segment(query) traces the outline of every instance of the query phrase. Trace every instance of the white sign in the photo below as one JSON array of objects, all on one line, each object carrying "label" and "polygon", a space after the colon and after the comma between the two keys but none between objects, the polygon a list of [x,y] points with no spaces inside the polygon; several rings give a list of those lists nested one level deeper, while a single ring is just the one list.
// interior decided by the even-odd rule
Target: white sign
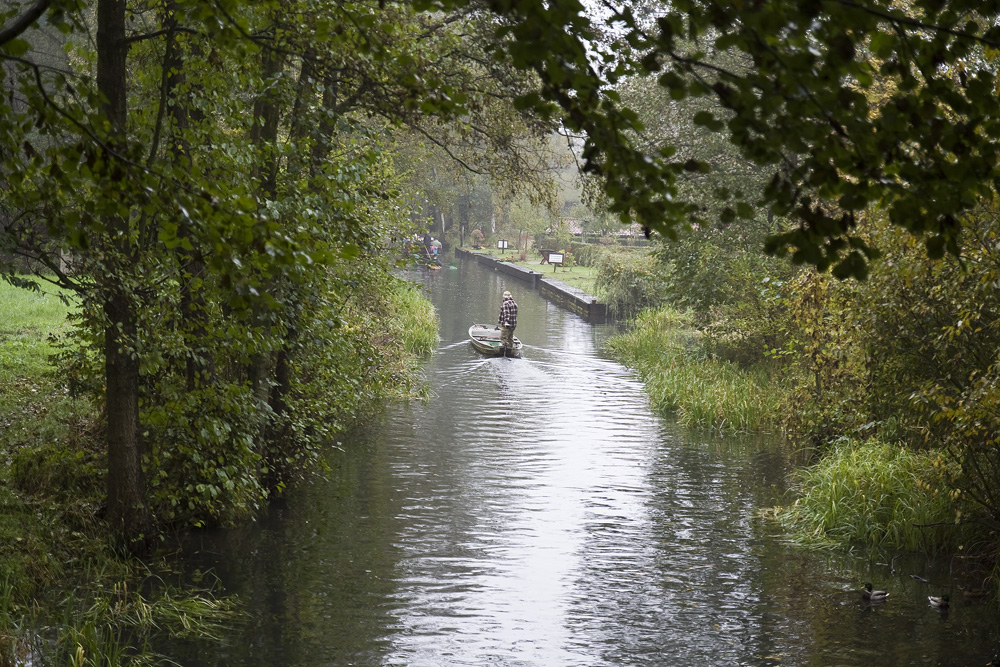
[{"label": "white sign", "polygon": [[563,264],[563,253],[549,253],[548,258],[548,262],[551,264]]}]

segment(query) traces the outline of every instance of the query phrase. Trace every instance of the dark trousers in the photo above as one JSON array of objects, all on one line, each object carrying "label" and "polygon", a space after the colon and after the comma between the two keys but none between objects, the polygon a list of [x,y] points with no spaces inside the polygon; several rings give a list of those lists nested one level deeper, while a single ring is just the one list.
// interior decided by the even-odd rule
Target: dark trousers
[{"label": "dark trousers", "polygon": [[514,346],[513,334],[516,327],[510,327],[502,326],[501,328],[500,341],[502,346],[512,350]]}]

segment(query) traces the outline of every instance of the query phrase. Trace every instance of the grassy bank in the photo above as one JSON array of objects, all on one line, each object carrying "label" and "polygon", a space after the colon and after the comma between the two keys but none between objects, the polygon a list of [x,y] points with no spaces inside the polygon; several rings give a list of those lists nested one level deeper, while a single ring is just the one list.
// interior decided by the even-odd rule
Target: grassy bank
[{"label": "grassy bank", "polygon": [[51,336],[58,335],[68,330],[67,305],[61,301],[55,289],[50,292],[31,292],[0,282],[0,387],[4,388],[0,395],[0,414],[9,412],[14,404],[27,396],[38,393],[43,387],[37,383],[42,382],[49,367],[49,357],[55,350],[50,340]]},{"label": "grassy bank", "polygon": [[[98,516],[103,497],[101,456],[93,437],[97,429],[94,405],[83,399],[70,397],[52,369],[50,358],[58,350],[54,338],[69,330],[68,307],[55,292],[29,292],[0,281],[0,384],[4,389],[0,396],[0,664],[21,664],[28,660],[42,664],[64,662],[65,655],[42,656],[43,649],[54,654],[53,639],[37,629],[55,605],[71,606],[57,590],[95,585],[96,579],[84,573],[101,571],[104,578],[122,581],[129,576],[130,564],[118,561],[107,547],[106,532]],[[99,621],[74,608],[73,617],[92,627],[96,637]],[[90,588],[90,600],[101,599],[96,588]]]},{"label": "grassy bank", "polygon": [[955,521],[960,504],[950,490],[950,476],[956,473],[945,466],[939,456],[932,452],[915,452],[899,446],[874,440],[857,441],[844,439],[816,464],[802,469],[798,474],[801,493],[793,505],[775,510],[775,517],[790,535],[800,542],[815,546],[842,546],[854,542],[868,546],[927,552],[943,551],[954,553],[966,550],[977,542],[976,529]]},{"label": "grassy bank", "polygon": [[538,254],[532,251],[525,260],[519,259],[519,253],[508,251],[504,252],[495,248],[478,250],[467,248],[469,251],[504,260],[542,274],[547,279],[557,280],[601,299],[596,289],[596,283],[598,271],[597,267],[587,266],[555,266],[547,264],[540,264],[541,257],[531,257]]},{"label": "grassy bank", "polygon": [[[106,466],[99,407],[88,399],[69,396],[64,379],[52,368],[51,355],[61,349],[52,338],[70,330],[67,307],[56,295],[27,292],[0,281],[0,471],[0,666],[21,664],[48,665],[88,665],[151,664],[157,660],[146,652],[157,635],[212,634],[224,623],[239,622],[238,601],[217,597],[208,589],[178,589],[169,585],[170,558],[161,563],[155,556],[145,562],[122,559],[109,548],[108,529],[103,520]],[[417,287],[393,280],[382,299],[367,299],[365,317],[339,329],[339,336],[354,335],[377,356],[385,386],[366,387],[364,395],[379,398],[420,393],[419,360],[437,346],[437,313]],[[164,524],[164,531],[179,529]]]},{"label": "grassy bank", "polygon": [[[53,454],[44,470],[26,463],[26,451],[54,451],[54,443],[74,441],[70,433],[93,412],[91,405],[68,397],[51,370],[50,357],[56,350],[52,339],[69,329],[68,308],[55,293],[29,292],[0,282],[0,384],[4,389],[0,394],[0,580],[9,599],[18,600],[34,594],[44,583],[60,578],[67,565],[79,560],[81,552],[91,552],[97,539],[88,515],[98,501],[91,481],[81,481],[90,473],[94,456],[82,446],[61,456]],[[35,496],[22,492],[23,487],[37,489]]]},{"label": "grassy bank", "polygon": [[[854,543],[881,549],[971,554],[989,554],[993,538],[988,529],[974,521],[961,521],[962,516],[975,516],[975,511],[956,489],[955,481],[961,471],[935,451],[920,451],[878,440],[841,438],[815,463],[797,472],[798,498],[791,506],[773,508],[768,513],[795,542],[813,547],[846,547]],[[689,315],[668,308],[642,312],[628,332],[609,339],[608,350],[620,361],[638,371],[654,408],[686,426],[724,431],[759,431],[779,427],[787,405],[793,405],[793,386],[776,380],[762,370],[749,370],[707,356]]]},{"label": "grassy bank", "polygon": [[774,427],[778,424],[783,395],[780,387],[764,372],[748,372],[729,362],[709,358],[704,354],[689,317],[669,307],[644,312],[638,317],[630,331],[609,339],[608,350],[622,363],[636,369],[644,382],[652,405],[659,412],[673,416],[685,426],[730,432],[759,431]]}]

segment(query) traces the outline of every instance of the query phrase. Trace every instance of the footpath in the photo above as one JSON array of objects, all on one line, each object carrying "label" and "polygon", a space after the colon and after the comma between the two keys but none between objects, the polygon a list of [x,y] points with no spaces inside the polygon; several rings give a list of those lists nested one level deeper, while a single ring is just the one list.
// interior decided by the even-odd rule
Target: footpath
[{"label": "footpath", "polygon": [[601,323],[607,320],[607,304],[599,303],[595,297],[579,289],[552,278],[545,277],[542,273],[528,269],[522,266],[470,250],[459,248],[455,250],[457,256],[467,257],[506,275],[514,277],[528,284],[534,289],[538,289],[543,296],[579,315],[589,322]]}]

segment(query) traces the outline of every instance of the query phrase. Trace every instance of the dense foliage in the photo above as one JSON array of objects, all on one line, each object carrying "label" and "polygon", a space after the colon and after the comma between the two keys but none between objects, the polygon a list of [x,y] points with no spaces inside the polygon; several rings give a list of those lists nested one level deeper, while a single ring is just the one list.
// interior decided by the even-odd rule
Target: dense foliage
[{"label": "dense foliage", "polygon": [[[47,279],[65,289],[77,306],[76,331],[60,359],[73,390],[93,398],[102,415],[107,462],[107,519],[125,547],[140,552],[163,525],[229,522],[254,514],[268,496],[300,478],[317,462],[317,448],[376,396],[409,383],[410,373],[388,353],[402,333],[391,322],[400,288],[393,281],[389,239],[411,235],[420,178],[416,135],[513,192],[532,170],[530,158],[552,124],[517,111],[510,102],[531,80],[514,66],[487,63],[476,35],[492,29],[485,17],[469,12],[446,15],[417,14],[407,3],[211,3],[177,0],[154,6],[122,1],[9,3],[0,15],[0,55],[10,94],[0,105],[0,261],[7,280],[30,288]],[[26,268],[36,273],[34,281],[14,272]],[[412,349],[427,352],[427,334]]]},{"label": "dense foliage", "polygon": [[[995,545],[1000,522],[995,488],[1000,487],[995,393],[1000,321],[997,301],[996,212],[984,206],[963,223],[969,231],[957,257],[930,260],[913,238],[901,237],[873,210],[861,230],[884,250],[866,282],[838,281],[824,274],[760,262],[760,256],[734,243],[715,243],[726,234],[705,230],[658,253],[663,263],[657,271],[668,286],[667,300],[686,311],[683,323],[668,308],[639,316],[631,332],[612,341],[611,350],[642,374],[654,404],[685,419],[700,395],[712,406],[701,412],[718,416],[695,422],[714,428],[728,428],[742,409],[727,402],[735,396],[771,395],[771,420],[822,462],[802,483],[811,514],[858,512],[867,527],[851,532],[861,518],[838,518],[835,524],[802,517],[803,507],[793,509],[785,524],[838,539],[854,539],[902,547],[945,548]],[[926,492],[932,492],[935,510],[918,518],[885,517],[854,501],[871,497],[860,491],[847,497],[833,491],[847,485],[867,484],[865,466],[886,468],[886,474],[903,476],[896,463],[916,460],[925,471],[894,491],[900,502],[924,509]],[[714,370],[734,361],[734,388]],[[679,357],[677,342],[684,327],[695,333]],[[839,464],[848,451],[867,463]],[[840,487],[819,483],[838,470]],[[698,388],[703,382],[719,387],[716,397]],[[705,365],[694,375],[686,371],[692,360]],[[697,279],[684,282],[682,268]],[[838,445],[847,438],[857,442],[849,447]]]},{"label": "dense foliage", "polygon": [[[932,449],[950,461],[950,480],[980,524],[1000,528],[997,398],[996,186],[1000,170],[997,0],[936,0],[743,4],[716,0],[607,4],[594,16],[576,1],[256,2],[174,0],[153,6],[121,0],[39,0],[36,4],[8,3],[0,13],[0,54],[10,93],[0,104],[0,252],[12,282],[15,257],[73,293],[79,308],[77,336],[62,358],[74,386],[97,397],[104,419],[109,523],[131,549],[142,550],[160,521],[201,524],[243,517],[315,461],[315,447],[368,399],[372,386],[393,386],[406,374],[378,364],[378,348],[400,332],[384,331],[391,287],[385,240],[411,235],[414,218],[430,217],[450,244],[504,212],[512,229],[540,231],[552,223],[533,213],[552,191],[535,177],[553,167],[548,134],[557,129],[570,138],[583,171],[601,188],[605,210],[677,242],[651,256],[602,253],[601,282],[621,316],[671,301],[699,331],[696,380],[720,369],[755,396],[758,377],[781,377],[787,427],[824,452],[843,436],[879,435],[913,450]],[[704,407],[695,423],[766,422]],[[689,391],[665,387],[665,404]],[[762,257],[761,248],[792,263]]]},{"label": "dense foliage", "polygon": [[[715,196],[735,201],[722,212],[724,221],[756,218],[760,203],[773,215],[788,218],[794,226],[770,235],[768,250],[823,270],[832,267],[837,277],[864,276],[878,251],[858,229],[859,216],[873,203],[883,206],[892,225],[925,239],[929,257],[958,252],[964,214],[991,195],[999,175],[1000,126],[994,57],[1000,43],[997,1],[941,0],[785,3],[744,4],[713,0],[606,5],[601,20],[591,20],[580,2],[545,3],[523,1],[486,3],[508,19],[498,27],[504,49],[518,66],[535,71],[542,87],[521,100],[542,115],[561,117],[568,130],[583,135],[583,170],[599,177],[612,211],[672,237],[688,223],[712,222],[702,201],[680,196],[679,180],[684,173],[712,171],[716,164],[678,151],[674,140],[652,144],[639,139],[646,125],[613,86],[629,76],[652,76],[673,100],[708,98],[714,103],[691,114],[692,123],[728,137],[743,158],[768,171],[766,188],[738,193],[719,188]],[[424,0],[427,7],[467,6],[468,0]],[[610,26],[615,42],[601,44],[598,24]]]},{"label": "dense foliage", "polygon": [[598,261],[598,276],[595,286],[603,301],[607,303],[610,316],[622,318],[633,317],[644,309],[661,304],[664,288],[662,278],[656,270],[655,259],[647,253],[636,253],[608,250],[602,252]]}]

